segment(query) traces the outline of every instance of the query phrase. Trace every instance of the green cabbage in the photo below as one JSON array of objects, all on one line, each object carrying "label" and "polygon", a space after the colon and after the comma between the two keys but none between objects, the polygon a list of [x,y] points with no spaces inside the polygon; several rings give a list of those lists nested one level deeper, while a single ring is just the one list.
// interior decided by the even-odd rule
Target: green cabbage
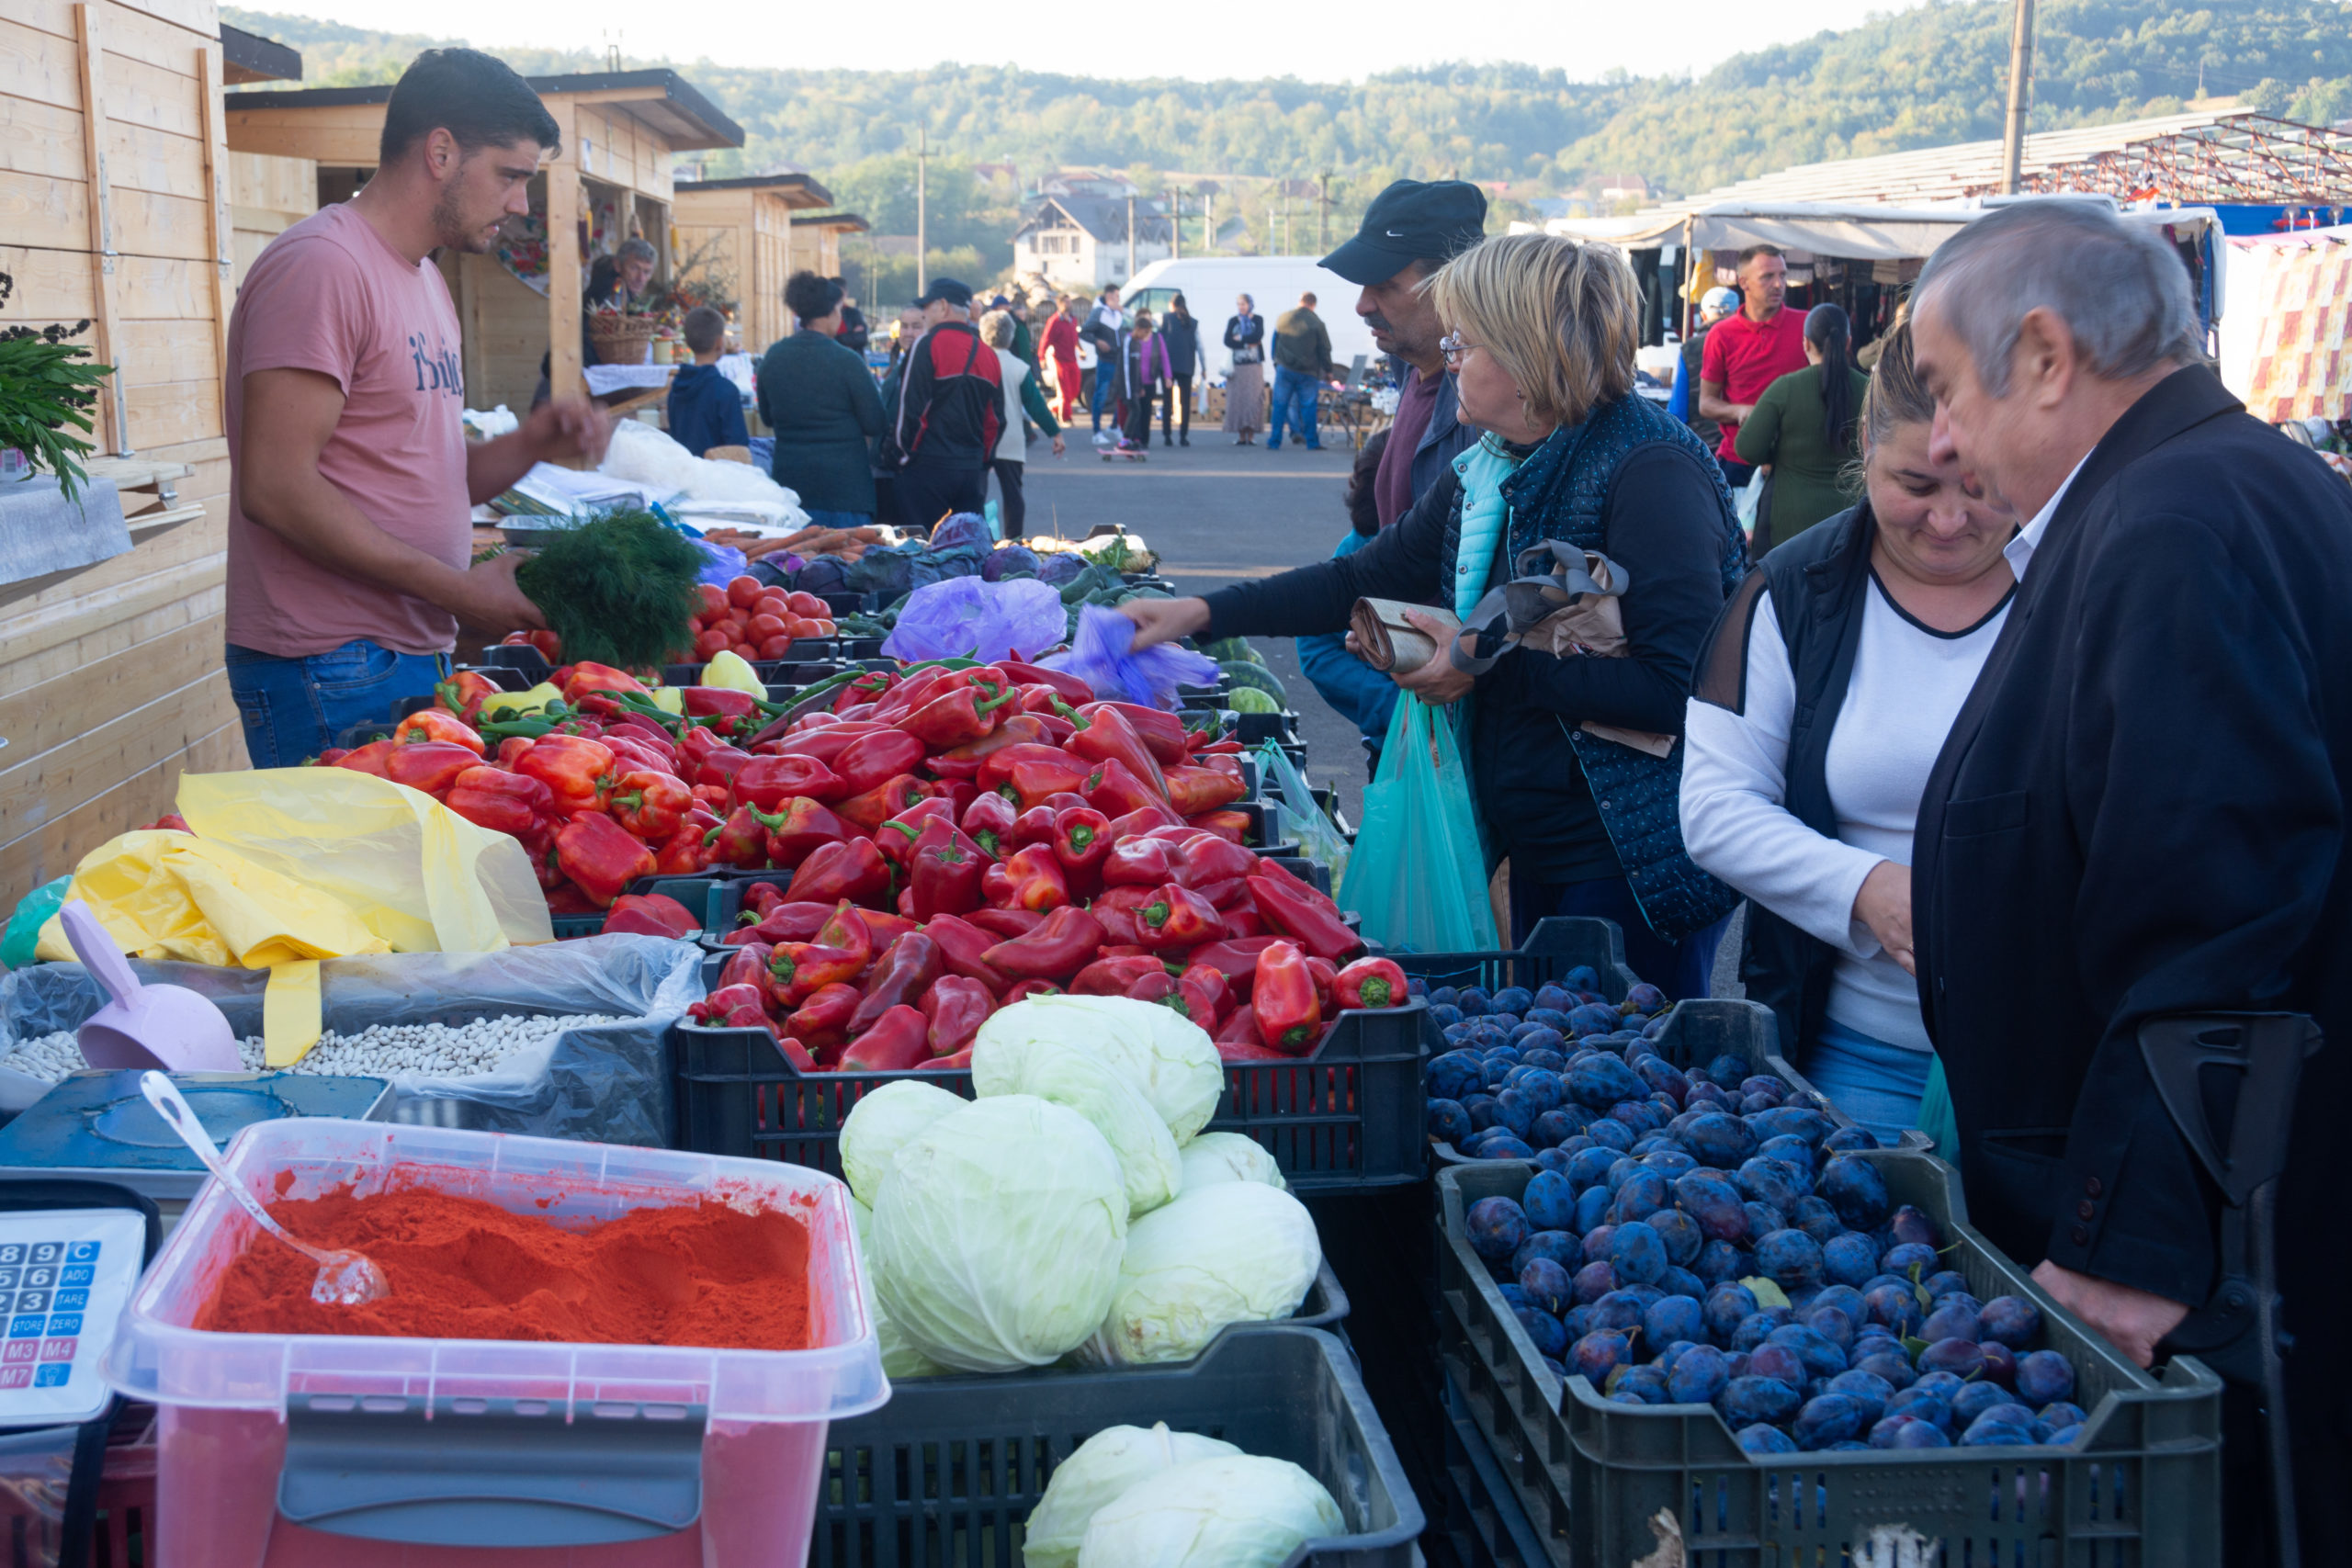
[{"label": "green cabbage", "polygon": [[1085,996],[1034,997],[992,1014],[979,1028],[974,1052],[975,1092],[984,1096],[998,1092],[979,1072],[980,1047],[989,1043],[1048,1038],[1075,1044],[1125,1072],[1166,1124],[1178,1145],[1187,1144],[1213,1116],[1224,1091],[1224,1068],[1206,1032],[1168,1008],[1128,998]]},{"label": "green cabbage", "polygon": [[1283,1319],[1294,1314],[1321,1265],[1321,1257],[1315,1222],[1302,1203],[1286,1192],[1257,1182],[1225,1182],[1190,1190],[1131,1224],[1114,1296],[1100,1330],[1080,1354],[1091,1363],[1117,1365],[1164,1362],[1192,1359],[1227,1324]]},{"label": "green cabbage", "polygon": [[1111,1427],[1091,1436],[1055,1469],[1046,1492],[1023,1526],[1023,1568],[1075,1568],[1082,1537],[1094,1514],[1144,1479],[1171,1466],[1214,1457],[1239,1455],[1243,1451],[1227,1442],[1191,1433],[1175,1433],[1160,1422],[1148,1430],[1130,1426]]},{"label": "green cabbage", "polygon": [[1136,1483],[1095,1512],[1082,1538],[1077,1568],[1278,1568],[1306,1541],[1343,1534],[1345,1520],[1329,1491],[1310,1473],[1287,1461],[1243,1454],[1193,1461],[1161,1471]]},{"label": "green cabbage", "polygon": [[[869,1265],[863,1280],[867,1314],[876,1332],[884,1373],[894,1380],[938,1375],[945,1371],[910,1346],[882,1307],[874,1286]],[[853,1196],[852,1206],[854,1222],[862,1257],[871,1259],[872,1213],[867,1205]]]},{"label": "green cabbage", "polygon": [[1120,1163],[1103,1136],[1082,1115],[1033,1096],[1006,1094],[968,1104],[934,1122],[900,1146],[874,1199],[873,1262],[878,1301],[911,1348],[942,1365],[972,1371],[1000,1371],[1048,1364],[1086,1341],[1101,1324],[1117,1287],[1126,1233],[1127,1202]]},{"label": "green cabbage", "polygon": [[1131,1078],[1096,1050],[1046,1032],[1006,1032],[977,1040],[971,1058],[976,1089],[986,1099],[1010,1093],[1034,1095],[1082,1114],[1102,1134],[1121,1162],[1131,1220],[1163,1205],[1181,1189],[1183,1170],[1171,1132]]},{"label": "green cabbage", "polygon": [[967,1105],[967,1100],[933,1084],[904,1078],[885,1084],[864,1095],[843,1123],[838,1140],[844,1178],[855,1197],[870,1206],[890,1160],[904,1143],[935,1121]]},{"label": "green cabbage", "polygon": [[1201,1133],[1182,1148],[1182,1191],[1223,1182],[1252,1181],[1286,1190],[1288,1186],[1274,1159],[1259,1143],[1244,1134],[1220,1132]]}]

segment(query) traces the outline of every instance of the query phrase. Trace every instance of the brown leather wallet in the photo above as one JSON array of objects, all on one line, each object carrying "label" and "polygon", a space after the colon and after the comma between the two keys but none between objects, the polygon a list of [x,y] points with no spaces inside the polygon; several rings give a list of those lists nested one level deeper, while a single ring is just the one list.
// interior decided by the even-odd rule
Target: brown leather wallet
[{"label": "brown leather wallet", "polygon": [[1447,648],[1459,629],[1459,620],[1448,612],[1406,602],[1383,599],[1360,598],[1351,610],[1351,622],[1358,657],[1373,670],[1392,673],[1411,673],[1439,656],[1440,645],[1405,618],[1406,611],[1417,611],[1438,620],[1448,628]]}]

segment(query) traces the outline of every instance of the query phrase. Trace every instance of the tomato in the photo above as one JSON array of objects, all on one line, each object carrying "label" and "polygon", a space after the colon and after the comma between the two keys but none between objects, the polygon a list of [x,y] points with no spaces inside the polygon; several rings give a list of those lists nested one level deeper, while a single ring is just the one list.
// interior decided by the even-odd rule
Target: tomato
[{"label": "tomato", "polygon": [[791,613],[806,617],[816,617],[828,614],[828,606],[824,601],[815,594],[803,591],[793,591],[788,596],[788,607]]},{"label": "tomato", "polygon": [[732,610],[719,621],[713,623],[714,626],[727,630],[732,638],[740,638],[748,628],[749,615],[744,610]]},{"label": "tomato", "polygon": [[819,635],[829,637],[837,636],[837,624],[833,619],[824,616],[813,617],[811,623],[819,628]]},{"label": "tomato", "polygon": [[777,660],[788,658],[793,647],[793,639],[787,635],[775,635],[766,638],[759,646],[759,658],[763,660]]},{"label": "tomato", "polygon": [[724,631],[715,628],[700,631],[695,638],[693,651],[697,660],[706,662],[729,647],[729,639]]},{"label": "tomato", "polygon": [[531,632],[526,639],[552,663],[560,663],[562,657],[560,638],[557,633],[548,628]]},{"label": "tomato", "polygon": [[740,575],[730,580],[726,588],[726,598],[731,606],[746,610],[754,604],[767,589],[760,581],[748,575]]},{"label": "tomato", "polygon": [[729,604],[727,591],[714,584],[701,582],[697,587],[698,613],[705,617],[723,614]]},{"label": "tomato", "polygon": [[781,617],[791,613],[785,594],[772,589],[760,597],[752,607],[754,614],[765,614]]},{"label": "tomato", "polygon": [[755,642],[763,642],[776,636],[786,635],[786,626],[783,619],[772,614],[754,614],[749,620],[746,630],[749,637]]},{"label": "tomato", "polygon": [[529,645],[531,637],[526,632],[517,631],[509,634],[502,639],[502,645]]},{"label": "tomato", "polygon": [[795,616],[787,619],[785,624],[786,632],[797,638],[819,637],[822,635],[816,622],[804,617]]}]

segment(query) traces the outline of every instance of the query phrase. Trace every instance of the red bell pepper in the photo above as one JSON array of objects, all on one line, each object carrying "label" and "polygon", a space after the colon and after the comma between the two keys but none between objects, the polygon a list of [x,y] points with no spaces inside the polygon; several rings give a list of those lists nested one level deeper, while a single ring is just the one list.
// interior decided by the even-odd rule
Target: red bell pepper
[{"label": "red bell pepper", "polygon": [[1333,998],[1338,1009],[1382,1009],[1403,1005],[1409,998],[1408,982],[1400,966],[1388,958],[1374,956],[1359,959],[1338,971],[1333,988]]},{"label": "red bell pepper", "polygon": [[991,791],[982,791],[961,814],[961,825],[965,832],[986,852],[994,858],[1007,858],[1017,845],[1011,839],[1019,817],[1013,805],[1003,796]]},{"label": "red bell pepper", "polygon": [[1337,905],[1292,875],[1279,872],[1274,874],[1261,874],[1250,880],[1252,908],[1269,927],[1299,944],[1307,953],[1335,963],[1348,959],[1363,948],[1362,939],[1346,926]]},{"label": "red bell pepper", "polygon": [[1051,848],[1073,886],[1089,889],[1100,884],[1102,869],[1114,847],[1109,818],[1100,811],[1082,806],[1063,808],[1055,815]]},{"label": "red bell pepper", "polygon": [[644,768],[619,775],[606,807],[616,823],[639,838],[649,840],[664,840],[676,831],[694,801],[688,786],[672,773]]},{"label": "red bell pepper", "polygon": [[1160,764],[1121,712],[1112,705],[1097,703],[1077,709],[1058,709],[1061,716],[1078,728],[1067,746],[1073,754],[1097,762],[1119,762],[1137,780],[1161,800],[1168,797]]},{"label": "red bell pepper", "polygon": [[447,793],[458,776],[482,763],[481,754],[459,744],[431,740],[395,742],[385,760],[385,775],[391,782],[413,788],[437,798]]},{"label": "red bell pepper", "polygon": [[514,770],[541,780],[552,793],[555,812],[565,817],[600,809],[612,781],[614,756],[610,749],[594,740],[552,733],[532,742],[513,763]]},{"label": "red bell pepper", "polygon": [[1230,1012],[1213,1036],[1221,1058],[1227,1061],[1282,1059],[1283,1054],[1266,1048],[1258,1036],[1255,1010],[1245,1002]]},{"label": "red bell pepper", "polygon": [[911,918],[883,910],[869,908],[862,911],[873,934],[876,958],[886,953],[901,937],[921,929]]},{"label": "red bell pepper", "polygon": [[769,863],[768,828],[755,808],[746,806],[735,808],[718,828],[706,833],[706,844],[712,853],[712,863],[744,869],[762,869]]},{"label": "red bell pepper", "polygon": [[[1069,753],[1057,747],[1023,742],[995,750],[983,758],[975,782],[982,791],[1012,792],[1007,795],[1024,807],[1036,805],[1056,787],[1073,788],[1085,778],[1086,768]],[[1025,798],[1013,782],[1014,770],[1028,766],[1035,796]],[[1046,787],[1036,787],[1051,778],[1068,782]]]},{"label": "red bell pepper", "polygon": [[153,822],[135,830],[144,831],[165,830],[193,834],[193,829],[179,813],[166,813]]},{"label": "red bell pepper", "polygon": [[1245,906],[1250,898],[1250,881],[1245,878],[1229,878],[1201,885],[1193,889],[1220,913]]},{"label": "red bell pepper", "polygon": [[1114,760],[1094,763],[1082,786],[1088,802],[1109,817],[1117,818],[1155,807],[1167,807],[1169,803],[1120,761]]},{"label": "red bell pepper", "polygon": [[820,845],[800,863],[788,888],[787,897],[795,901],[829,901],[844,900],[878,908],[888,901],[892,880],[891,869],[871,839],[856,838]]},{"label": "red bell pepper", "polygon": [[1017,744],[1053,744],[1050,728],[1034,716],[1015,714],[1004,718],[988,736],[952,749],[933,757],[927,766],[944,776],[975,777],[979,764],[990,754]]},{"label": "red bell pepper", "polygon": [[993,994],[1001,992],[1011,982],[985,962],[985,953],[1003,938],[999,934],[985,931],[964,918],[944,915],[932,917],[922,928],[939,948],[944,966],[951,974],[978,981]]},{"label": "red bell pepper", "polygon": [[747,941],[771,943],[812,941],[832,915],[831,906],[811,903],[786,903],[776,900],[761,910],[755,923],[727,935],[723,940],[729,943]]},{"label": "red bell pepper", "polygon": [[928,921],[939,916],[962,916],[980,908],[985,901],[983,881],[990,863],[956,829],[941,824],[926,829],[925,840],[915,849],[910,881],[910,914],[918,920]]},{"label": "red bell pepper", "polygon": [[633,725],[615,727],[606,730],[600,741],[615,753],[616,773],[642,767],[678,777],[674,749]]},{"label": "red bell pepper", "polygon": [[838,982],[821,986],[808,995],[785,1021],[786,1031],[813,1053],[822,1053],[846,1044],[850,1034],[850,1022],[864,998],[854,986]]},{"label": "red bell pepper", "polygon": [[1137,981],[1149,975],[1167,976],[1166,965],[1158,958],[1147,955],[1136,957],[1098,957],[1077,974],[1070,983],[1071,995],[1125,996]]},{"label": "red bell pepper", "polygon": [[934,820],[954,830],[956,816],[951,803],[936,797],[923,797],[879,825],[874,836],[886,859],[902,867],[910,866],[914,854]]},{"label": "red bell pepper", "polygon": [[864,998],[851,1021],[850,1032],[854,1039],[876,1023],[884,1012],[898,1006],[919,1003],[926,990],[944,974],[944,959],[934,942],[918,931],[899,937],[877,961],[867,981]]},{"label": "red bell pepper", "polygon": [[552,812],[553,798],[546,784],[537,779],[486,764],[465,770],[455,777],[443,802],[451,811],[480,827],[521,837]]},{"label": "red bell pepper", "polygon": [[1187,1015],[1204,1029],[1214,1031],[1234,1002],[1232,989],[1222,972],[1208,964],[1192,963],[1179,977],[1180,992],[1187,1003]]},{"label": "red bell pepper", "polygon": [[846,842],[853,835],[850,826],[824,806],[811,798],[802,797],[788,802],[781,814],[756,814],[765,832],[763,851],[765,863],[794,871],[826,845]]},{"label": "red bell pepper", "polygon": [[991,691],[974,683],[934,697],[896,722],[899,728],[923,742],[933,751],[947,750],[980,739],[996,729],[1001,711],[1014,699],[1012,688]]},{"label": "red bell pepper", "polygon": [[1001,940],[1022,936],[1035,931],[1044,924],[1046,916],[1029,910],[984,907],[963,918],[972,925],[995,935]]},{"label": "red bell pepper", "polygon": [[1014,824],[1006,858],[1012,850],[1042,843],[1050,846],[1055,836],[1055,818],[1059,808],[1050,804],[1041,803],[1020,811]]},{"label": "red bell pepper", "polygon": [[760,1027],[774,1034],[774,1026],[765,1014],[763,991],[756,986],[739,984],[715,988],[707,997],[688,1006],[689,1018],[707,1028]]},{"label": "red bell pepper", "polygon": [[731,798],[732,783],[735,773],[752,760],[752,754],[732,746],[723,744],[705,751],[695,762],[691,782],[696,784],[729,787]]},{"label": "red bell pepper", "polygon": [[1178,846],[1181,863],[1175,879],[1195,889],[1213,883],[1257,875],[1261,858],[1213,834],[1195,831]]},{"label": "red bell pepper", "polygon": [[556,681],[566,701],[578,708],[591,696],[626,693],[650,698],[648,688],[623,671],[596,662],[583,660],[566,667]]},{"label": "red bell pepper", "polygon": [[1237,846],[1246,844],[1253,824],[1248,814],[1238,810],[1218,810],[1200,814],[1189,819],[1192,825]]},{"label": "red bell pepper", "polygon": [[1028,662],[1009,659],[996,661],[994,668],[1018,686],[1042,685],[1049,688],[1065,702],[1075,705],[1089,703],[1095,699],[1096,694],[1085,681],[1064,671],[1049,669]]},{"label": "red bell pepper", "polygon": [[1131,837],[1148,837],[1160,828],[1187,826],[1171,809],[1163,804],[1138,809],[1113,818],[1112,836],[1115,841],[1122,841]]},{"label": "red bell pepper", "polygon": [[1114,943],[1133,946],[1141,951],[1136,912],[1153,898],[1157,888],[1136,885],[1125,885],[1106,888],[1087,906],[1102,922]]},{"label": "red bell pepper", "polygon": [[779,1004],[795,1008],[823,986],[854,983],[872,960],[874,949],[872,931],[862,913],[847,900],[842,901],[811,942],[785,942],[775,946],[770,960],[771,991]]},{"label": "red bell pepper", "polygon": [[1180,765],[1165,771],[1170,806],[1187,818],[1224,807],[1243,795],[1246,788],[1239,779],[1209,768]]},{"label": "red bell pepper", "polygon": [[951,974],[937,980],[922,998],[921,1010],[929,1022],[927,1044],[933,1057],[947,1056],[970,1048],[978,1029],[994,1009],[996,1000],[982,982]]},{"label": "red bell pepper", "polygon": [[1277,935],[1253,906],[1246,904],[1223,912],[1228,931],[1235,938],[1250,938]]},{"label": "red bell pepper", "polygon": [[1250,998],[1260,1037],[1265,1045],[1295,1055],[1310,1054],[1320,1037],[1320,1016],[1313,980],[1301,950],[1291,942],[1274,942],[1260,953],[1253,977]]},{"label": "red bell pepper", "polygon": [[713,817],[715,820],[721,820],[734,809],[729,790],[722,787],[696,784],[689,787],[698,808]]},{"label": "red bell pepper", "polygon": [[1173,714],[1127,703],[1108,702],[1093,705],[1080,711],[1091,714],[1092,705],[1111,708],[1125,719],[1156,761],[1163,766],[1187,763],[1192,753],[1182,722]]},{"label": "red bell pepper", "polygon": [[720,968],[714,989],[735,984],[751,984],[764,988],[771,949],[766,942],[752,942],[740,948],[729,956]]},{"label": "red bell pepper", "polygon": [[459,671],[450,680],[437,683],[435,689],[436,705],[470,727],[478,722],[481,707],[490,697],[500,694],[503,689],[486,676],[472,671]]},{"label": "red bell pepper", "polygon": [[555,834],[554,850],[558,867],[598,907],[608,907],[635,877],[650,874],[656,862],[653,853],[640,841],[602,813],[585,812],[572,818]]},{"label": "red bell pepper", "polygon": [[1318,1010],[1328,1017],[1337,1011],[1333,1004],[1333,988],[1336,981],[1337,968],[1331,962],[1309,953],[1305,961],[1314,985]]},{"label": "red bell pepper", "polygon": [[1259,955],[1280,939],[1269,936],[1236,937],[1201,946],[1189,955],[1191,967],[1208,966],[1221,975],[1238,999],[1249,998]]},{"label": "red bell pepper", "polygon": [[701,919],[678,901],[663,895],[623,895],[615,901],[604,929],[606,933],[624,932],[674,938],[696,936],[701,929]]},{"label": "red bell pepper", "polygon": [[864,795],[899,775],[910,773],[928,755],[921,740],[894,728],[880,728],[852,740],[831,765],[847,795]]},{"label": "red bell pepper", "polygon": [[698,727],[686,728],[677,742],[682,768],[689,769],[710,752],[726,748],[728,742],[713,731]]},{"label": "red bell pepper", "polygon": [[898,1005],[886,1011],[864,1032],[856,1036],[838,1065],[838,1071],[861,1073],[907,1071],[922,1066],[930,1059],[929,1035],[930,1021],[913,1005]]},{"label": "red bell pepper", "polygon": [[1085,965],[1104,942],[1103,928],[1089,912],[1066,905],[1054,910],[1038,930],[989,949],[985,956],[990,966],[1015,979],[1040,978],[1068,980]]},{"label": "red bell pepper", "polygon": [[842,797],[842,781],[823,763],[805,755],[756,755],[737,769],[729,785],[732,804],[751,804],[766,812],[779,811],[789,799],[804,797],[829,803]]},{"label": "red bell pepper", "polygon": [[913,713],[937,694],[953,672],[939,666],[908,671],[904,678],[873,700],[873,717],[876,722],[895,727],[899,720]]},{"label": "red bell pepper", "polygon": [[909,773],[900,773],[857,795],[839,802],[834,810],[840,818],[868,835],[876,833],[884,822],[927,798],[922,785]]},{"label": "red bell pepper", "polygon": [[454,744],[465,748],[479,759],[486,752],[484,740],[469,723],[438,707],[427,707],[402,718],[393,728],[391,739],[397,744],[433,742]]},{"label": "red bell pepper", "polygon": [[1171,881],[1155,891],[1149,900],[1136,911],[1139,943],[1156,952],[1190,948],[1225,939],[1227,931],[1215,908],[1197,893]]},{"label": "red bell pepper", "polygon": [[1015,984],[1006,994],[1003,1005],[1009,1006],[1033,996],[1048,996],[1064,994],[1059,987],[1045,979],[1027,979]]},{"label": "red bell pepper", "polygon": [[693,875],[706,871],[711,863],[711,852],[705,841],[708,829],[699,819],[690,818],[684,821],[656,850],[655,875]]},{"label": "red bell pepper", "polygon": [[899,683],[900,678],[895,671],[869,671],[846,682],[841,694],[835,700],[831,711],[838,716],[852,707],[871,703],[890,691]]},{"label": "red bell pepper", "polygon": [[1114,845],[1101,868],[1105,886],[1156,887],[1177,878],[1180,874],[1179,858],[1167,842],[1145,838],[1123,838]]},{"label": "red bell pepper", "polygon": [[1042,914],[1069,905],[1070,896],[1067,879],[1051,849],[1045,845],[1031,845],[1016,852],[1007,862],[987,867],[983,876],[983,895],[989,904],[1001,908],[1018,908]]},{"label": "red bell pepper", "polygon": [[863,736],[881,732],[885,727],[860,722],[838,721],[797,732],[753,743],[759,755],[806,755],[838,773],[836,765],[842,751]]}]

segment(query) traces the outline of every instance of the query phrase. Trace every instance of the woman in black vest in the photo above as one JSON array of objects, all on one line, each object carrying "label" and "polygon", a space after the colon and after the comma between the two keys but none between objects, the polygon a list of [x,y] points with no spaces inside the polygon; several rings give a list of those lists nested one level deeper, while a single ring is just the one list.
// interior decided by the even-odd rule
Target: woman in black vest
[{"label": "woman in black vest", "polygon": [[1945,737],[2006,617],[2016,581],[2003,552],[2016,524],[1956,463],[1932,461],[1928,446],[1934,402],[1913,373],[1908,328],[1896,328],[1877,363],[1861,416],[1866,500],[1771,550],[1728,604],[1702,658],[1688,715],[1680,805],[1685,840],[1695,862],[1751,898],[1743,969],[1748,997],[1775,1010],[1784,1052],[1846,1113],[1886,1140],[1921,1122],[1934,1060],[1918,1009],[1911,949],[1910,845],[1919,798]]}]

